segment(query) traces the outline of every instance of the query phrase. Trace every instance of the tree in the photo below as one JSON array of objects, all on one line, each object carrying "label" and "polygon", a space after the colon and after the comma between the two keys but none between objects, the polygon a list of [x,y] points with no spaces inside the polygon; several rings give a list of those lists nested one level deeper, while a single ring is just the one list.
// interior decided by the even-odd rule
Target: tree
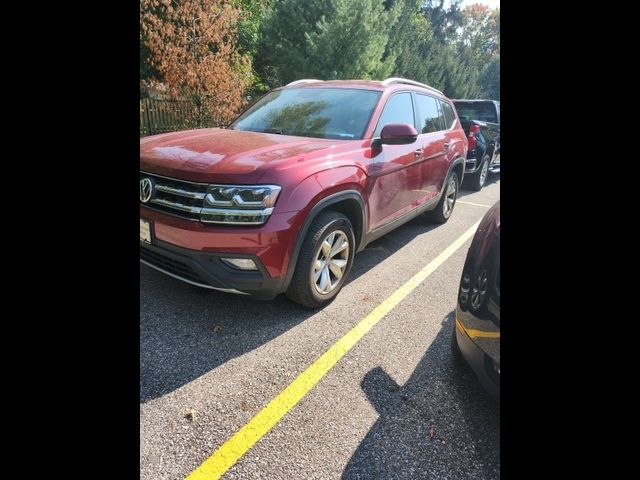
[{"label": "tree", "polygon": [[280,0],[274,2],[272,9],[263,20],[261,40],[257,55],[260,59],[260,75],[273,86],[286,83],[299,78],[336,79],[369,79],[386,77],[393,69],[395,56],[385,54],[390,32],[396,22],[398,9],[394,8],[387,10],[381,0]]},{"label": "tree", "polygon": [[477,97],[480,91],[478,80],[480,72],[480,68],[477,64],[476,59],[469,48],[463,45],[457,45],[445,48],[444,57],[445,82],[444,90],[445,94],[451,98],[472,98]]},{"label": "tree", "polygon": [[459,31],[457,43],[461,61],[465,62],[470,72],[467,80],[474,85],[466,96],[488,96],[492,98],[499,98],[499,56],[500,46],[499,27],[500,13],[499,9],[490,10],[487,6],[479,4],[473,4],[463,9],[463,24]]},{"label": "tree", "polygon": [[238,27],[238,48],[241,53],[246,53],[253,57],[256,55],[259,38],[261,18],[265,11],[269,8],[270,0],[233,0],[233,5],[237,6],[241,10],[240,19]]},{"label": "tree", "polygon": [[445,76],[444,67],[444,49],[440,44],[434,34],[431,23],[420,7],[424,3],[420,0],[394,0],[388,2],[389,7],[397,6],[399,10],[399,19],[391,31],[387,49],[396,59],[392,75],[411,79],[422,82],[439,89],[443,89]]},{"label": "tree", "polygon": [[486,98],[500,100],[500,57],[498,56],[490,63],[484,69],[480,77],[480,81],[481,95]]},{"label": "tree", "polygon": [[141,37],[140,46],[140,98],[144,98],[148,93],[149,87],[149,83],[160,77],[159,72],[151,65],[151,53]]},{"label": "tree", "polygon": [[490,10],[486,5],[478,4],[473,4],[463,9],[463,25],[460,31],[459,41],[469,47],[477,56],[485,59],[499,53],[499,9]]},{"label": "tree", "polygon": [[236,45],[241,9],[224,0],[140,0],[141,38],[150,53],[150,64],[158,73],[172,97],[191,99],[195,108],[189,122],[196,126],[225,124],[234,116],[243,103],[243,93],[252,78],[250,56],[239,53]]},{"label": "tree", "polygon": [[[488,66],[499,53],[499,8],[491,11],[485,6],[476,3],[461,10],[461,0],[453,0],[449,8],[444,8],[444,0],[428,0],[423,2],[423,12],[431,28],[432,34],[429,40],[430,59],[426,59],[424,54],[420,55],[413,54],[413,58],[419,58],[426,66],[408,67],[411,70],[432,68],[432,85],[442,89],[450,98],[471,98],[479,96],[482,90],[481,77],[487,70]],[[425,48],[422,38],[414,48]],[[401,66],[401,59],[397,65]]]},{"label": "tree", "polygon": [[463,13],[460,7],[462,0],[451,0],[449,8],[444,7],[445,0],[427,0],[423,2],[423,11],[433,26],[435,36],[441,44],[445,44],[453,42],[457,40],[459,30],[462,26],[464,22]]}]

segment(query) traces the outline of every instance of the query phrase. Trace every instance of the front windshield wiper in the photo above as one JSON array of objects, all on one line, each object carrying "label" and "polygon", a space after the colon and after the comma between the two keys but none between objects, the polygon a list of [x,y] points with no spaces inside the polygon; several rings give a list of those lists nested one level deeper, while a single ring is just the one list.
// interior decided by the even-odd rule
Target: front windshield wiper
[{"label": "front windshield wiper", "polygon": [[262,131],[262,133],[266,133],[273,134],[283,135],[283,131],[279,129],[266,129]]},{"label": "front windshield wiper", "polygon": [[263,130],[248,128],[238,128],[234,126],[230,126],[229,129],[241,131],[253,132],[258,133],[266,133],[273,134],[284,135],[283,131],[280,129],[267,129]]}]

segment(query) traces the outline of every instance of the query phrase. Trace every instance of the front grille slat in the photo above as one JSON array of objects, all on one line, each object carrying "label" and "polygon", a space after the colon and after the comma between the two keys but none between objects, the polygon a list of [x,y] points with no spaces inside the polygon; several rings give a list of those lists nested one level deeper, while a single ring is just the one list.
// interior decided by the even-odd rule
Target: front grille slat
[{"label": "front grille slat", "polygon": [[151,200],[152,203],[166,207],[193,214],[200,214],[202,209],[201,207],[187,205],[180,203],[174,202],[160,198],[156,198]]},{"label": "front grille slat", "polygon": [[159,191],[192,199],[201,200],[205,199],[206,192],[195,192],[186,190],[179,188],[175,188],[168,185],[156,184],[156,190]]},{"label": "front grille slat", "polygon": [[140,172],[140,178],[150,178],[154,184],[152,199],[147,203],[141,203],[146,207],[185,218],[196,220],[200,220],[200,215],[204,205],[204,201],[207,191],[207,184],[186,181],[169,178],[145,172]]}]

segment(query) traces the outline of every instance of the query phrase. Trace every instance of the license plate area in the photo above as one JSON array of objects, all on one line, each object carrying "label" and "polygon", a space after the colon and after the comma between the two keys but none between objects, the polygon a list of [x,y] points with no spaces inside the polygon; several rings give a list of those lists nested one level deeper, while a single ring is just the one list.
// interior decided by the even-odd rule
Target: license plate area
[{"label": "license plate area", "polygon": [[140,218],[140,244],[151,244],[151,222]]}]

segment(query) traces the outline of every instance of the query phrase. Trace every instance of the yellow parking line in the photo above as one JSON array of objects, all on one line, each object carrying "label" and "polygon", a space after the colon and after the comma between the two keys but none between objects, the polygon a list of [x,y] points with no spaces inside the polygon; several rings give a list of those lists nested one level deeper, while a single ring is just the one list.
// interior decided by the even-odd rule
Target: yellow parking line
[{"label": "yellow parking line", "polygon": [[428,264],[380,304],[346,334],[341,338],[285,388],[245,425],[189,475],[186,480],[209,480],[218,479],[242,457],[251,447],[274,427],[288,411],[292,409],[360,339],[464,244],[475,232],[480,222],[478,221]]},{"label": "yellow parking line", "polygon": [[488,208],[491,208],[491,206],[477,203],[464,201],[460,200],[457,200],[457,203],[472,205],[477,206]]}]

